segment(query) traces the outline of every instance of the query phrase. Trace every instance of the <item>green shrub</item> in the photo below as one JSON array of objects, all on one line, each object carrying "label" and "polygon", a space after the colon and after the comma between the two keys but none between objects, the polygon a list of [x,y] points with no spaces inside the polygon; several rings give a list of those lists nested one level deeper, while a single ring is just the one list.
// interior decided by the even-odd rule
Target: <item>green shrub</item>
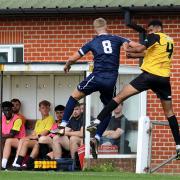
[{"label": "green shrub", "polygon": [[98,165],[88,168],[85,168],[84,171],[88,171],[99,172],[107,172],[120,171],[115,167],[114,167],[113,163],[107,163],[109,162]]}]

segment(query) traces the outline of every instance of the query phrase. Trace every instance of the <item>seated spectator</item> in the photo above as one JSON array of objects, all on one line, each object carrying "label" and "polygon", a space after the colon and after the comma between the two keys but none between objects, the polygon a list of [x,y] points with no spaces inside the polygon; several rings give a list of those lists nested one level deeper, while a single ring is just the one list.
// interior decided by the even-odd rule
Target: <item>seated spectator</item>
[{"label": "seated spectator", "polygon": [[80,103],[80,108],[82,115],[84,113],[85,109],[85,103]]},{"label": "seated spectator", "polygon": [[50,102],[44,100],[39,103],[39,110],[41,113],[42,119],[37,120],[34,130],[31,135],[30,135],[26,137],[21,139],[19,143],[17,152],[15,160],[13,164],[13,167],[20,167],[22,164],[23,160],[26,155],[29,148],[35,150],[34,146],[35,147],[39,148],[37,147],[39,146],[35,146],[38,142],[38,139],[39,137],[48,135],[51,128],[54,122],[53,116],[49,115],[50,109]]},{"label": "seated spectator", "polygon": [[11,153],[11,149],[12,147],[17,148],[19,143],[19,139],[25,137],[25,127],[23,121],[19,115],[14,113],[13,110],[13,105],[11,102],[7,101],[2,103],[2,113],[3,111],[2,120],[2,136],[4,143],[5,141],[3,152],[2,164],[1,165],[3,169],[6,169],[7,163]]},{"label": "seated spectator", "polygon": [[[122,113],[123,104],[120,104],[114,111],[114,117],[113,115],[106,130],[103,134],[101,138],[100,143],[102,145],[117,145],[118,147],[123,143],[125,143],[125,136],[127,132],[130,128],[130,123],[127,119]],[[121,144],[120,141],[123,140],[123,141]]]},{"label": "seated spectator", "polygon": [[75,157],[75,153],[76,153],[79,146],[82,145],[83,141],[83,120],[79,103],[75,106],[71,119],[65,129],[65,133],[64,136],[62,136],[56,135],[53,139],[53,148],[54,158],[57,159],[61,158],[62,156],[62,151],[63,149],[68,150],[70,150],[71,158],[74,159]]},{"label": "seated spectator", "polygon": [[[80,107],[83,118],[85,119],[85,112],[86,104],[84,103],[80,103]],[[90,118],[91,121],[95,119],[92,115]]]},{"label": "seated spectator", "polygon": [[[49,155],[50,157],[48,158],[53,159],[53,153],[51,152],[50,154],[49,152],[50,150],[52,151],[52,146],[53,142],[52,138],[56,135],[52,133],[51,133],[46,136],[41,136],[38,141],[38,142],[34,147],[27,162],[27,169],[32,169],[33,167],[34,161],[36,157],[37,159],[38,153],[40,158],[40,159],[44,159],[46,157],[47,153],[49,153],[48,157]],[[65,107],[62,105],[57,105],[54,110],[56,115],[56,121],[53,125],[51,129],[51,131],[56,130],[58,127],[59,123],[61,123]]]},{"label": "seated spectator", "polygon": [[20,117],[21,117],[22,120],[25,125],[25,119],[24,115],[20,113],[21,105],[21,103],[19,99],[15,99],[15,98],[11,100],[12,105],[13,103],[13,108],[12,109],[14,114],[16,114]]}]

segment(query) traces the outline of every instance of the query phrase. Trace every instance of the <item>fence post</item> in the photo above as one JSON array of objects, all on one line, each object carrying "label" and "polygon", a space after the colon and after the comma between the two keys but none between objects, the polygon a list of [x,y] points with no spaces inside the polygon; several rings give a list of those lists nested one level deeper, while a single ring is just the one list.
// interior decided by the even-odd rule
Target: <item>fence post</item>
[{"label": "fence post", "polygon": [[145,116],[143,116],[139,119],[138,124],[138,136],[137,147],[137,151],[136,168],[136,173],[146,173],[146,170],[148,166],[148,159],[149,143],[149,135],[150,125],[150,121],[149,117]]}]

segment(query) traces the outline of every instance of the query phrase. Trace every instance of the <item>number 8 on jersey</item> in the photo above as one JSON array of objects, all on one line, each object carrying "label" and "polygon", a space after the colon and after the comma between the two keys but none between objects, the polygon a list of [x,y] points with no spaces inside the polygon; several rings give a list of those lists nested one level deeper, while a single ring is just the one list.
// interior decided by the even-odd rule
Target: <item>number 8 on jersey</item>
[{"label": "number 8 on jersey", "polygon": [[109,40],[106,40],[102,41],[102,44],[104,49],[104,53],[108,54],[112,53],[112,49],[111,42]]}]

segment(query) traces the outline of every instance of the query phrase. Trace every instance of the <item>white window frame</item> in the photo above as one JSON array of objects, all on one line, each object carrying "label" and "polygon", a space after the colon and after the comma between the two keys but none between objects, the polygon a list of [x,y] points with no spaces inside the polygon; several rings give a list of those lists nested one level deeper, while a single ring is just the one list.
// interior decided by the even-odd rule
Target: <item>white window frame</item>
[{"label": "white window frame", "polygon": [[0,53],[8,53],[8,60],[11,59],[12,59],[11,56],[11,50],[9,48],[3,47],[1,48],[0,49]]},{"label": "white window frame", "polygon": [[0,52],[7,52],[8,54],[8,62],[6,63],[13,63],[14,62],[13,59],[13,48],[23,48],[23,61],[21,62],[24,62],[24,45],[23,44],[19,44],[7,45],[2,45],[1,43],[0,48]]}]

